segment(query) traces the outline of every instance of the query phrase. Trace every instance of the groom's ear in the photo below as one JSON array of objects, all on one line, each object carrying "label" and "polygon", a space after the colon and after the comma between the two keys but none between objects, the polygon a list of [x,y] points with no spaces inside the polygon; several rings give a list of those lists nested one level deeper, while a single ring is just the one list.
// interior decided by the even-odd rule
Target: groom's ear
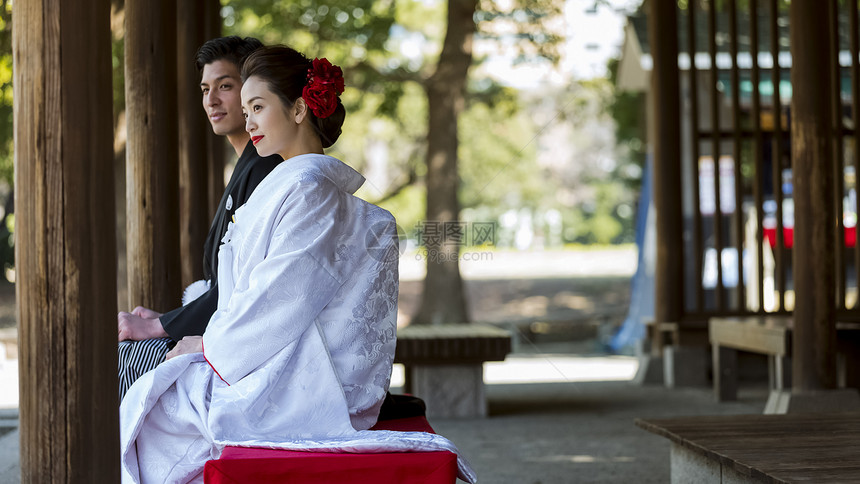
[{"label": "groom's ear", "polygon": [[296,124],[300,124],[307,116],[308,110],[308,106],[303,98],[299,97],[294,104],[292,109],[294,117]]}]

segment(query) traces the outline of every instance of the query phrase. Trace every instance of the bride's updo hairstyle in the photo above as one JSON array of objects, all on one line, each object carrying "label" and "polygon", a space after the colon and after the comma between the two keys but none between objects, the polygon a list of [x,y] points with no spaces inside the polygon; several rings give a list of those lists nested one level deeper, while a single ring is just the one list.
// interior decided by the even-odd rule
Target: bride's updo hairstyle
[{"label": "bride's updo hairstyle", "polygon": [[340,135],[346,112],[339,95],[344,88],[341,68],[332,65],[325,59],[310,60],[302,54],[291,48],[284,46],[267,46],[255,50],[245,61],[242,67],[241,76],[243,83],[251,77],[256,77],[265,82],[273,93],[277,94],[286,107],[292,107],[298,98],[303,97],[309,109],[308,113],[310,124],[320,137],[324,149],[334,144]]}]

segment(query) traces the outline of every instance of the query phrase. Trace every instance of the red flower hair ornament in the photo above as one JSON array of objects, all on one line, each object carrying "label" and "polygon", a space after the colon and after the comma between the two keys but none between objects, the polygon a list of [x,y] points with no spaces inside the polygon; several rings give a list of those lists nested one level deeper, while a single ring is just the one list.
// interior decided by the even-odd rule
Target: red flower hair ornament
[{"label": "red flower hair ornament", "polygon": [[317,118],[326,118],[332,115],[336,110],[338,97],[344,90],[344,81],[341,67],[332,65],[326,58],[315,58],[312,62],[312,66],[308,69],[307,82],[303,89],[302,97]]}]

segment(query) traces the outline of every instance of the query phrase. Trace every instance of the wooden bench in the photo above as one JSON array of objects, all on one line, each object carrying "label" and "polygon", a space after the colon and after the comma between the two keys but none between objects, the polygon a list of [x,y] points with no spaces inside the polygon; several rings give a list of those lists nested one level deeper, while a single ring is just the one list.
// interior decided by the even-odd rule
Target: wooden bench
[{"label": "wooden bench", "polygon": [[469,324],[452,324],[448,325],[413,325],[398,329],[395,362],[405,364],[405,392],[413,394],[423,399],[427,405],[427,416],[443,418],[462,417],[484,417],[488,414],[483,378],[483,363],[487,361],[503,361],[511,351],[512,339],[510,332],[489,325]]},{"label": "wooden bench", "polygon": [[693,417],[653,420],[636,420],[636,425],[648,431],[667,438],[671,441],[671,483],[731,483],[858,482],[860,476],[860,413],[827,414],[750,415],[740,416]]},{"label": "wooden bench", "polygon": [[[791,316],[754,316],[752,317],[714,317],[709,320],[709,338],[713,351],[713,383],[714,393],[718,401],[737,400],[737,380],[738,376],[737,351],[739,350],[768,355],[769,385],[772,390],[781,390],[791,387],[791,351],[792,320]],[[836,327],[840,354],[840,370],[843,386],[858,387],[858,370],[856,358],[860,356],[860,323],[838,322]]]}]

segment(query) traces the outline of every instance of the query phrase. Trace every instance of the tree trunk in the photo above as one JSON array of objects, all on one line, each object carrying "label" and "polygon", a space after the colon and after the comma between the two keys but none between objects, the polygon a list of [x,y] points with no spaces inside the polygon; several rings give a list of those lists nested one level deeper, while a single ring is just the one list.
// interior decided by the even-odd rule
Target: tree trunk
[{"label": "tree trunk", "polygon": [[459,250],[463,241],[455,237],[448,237],[450,229],[455,227],[459,217],[457,156],[458,144],[457,120],[464,107],[468,71],[472,60],[472,42],[476,26],[473,18],[477,4],[476,0],[448,0],[447,31],[439,61],[435,72],[425,84],[429,111],[426,184],[427,188],[427,205],[424,240],[427,251],[427,270],[420,309],[412,322],[419,324],[465,323],[468,319],[462,281],[459,270]]}]

